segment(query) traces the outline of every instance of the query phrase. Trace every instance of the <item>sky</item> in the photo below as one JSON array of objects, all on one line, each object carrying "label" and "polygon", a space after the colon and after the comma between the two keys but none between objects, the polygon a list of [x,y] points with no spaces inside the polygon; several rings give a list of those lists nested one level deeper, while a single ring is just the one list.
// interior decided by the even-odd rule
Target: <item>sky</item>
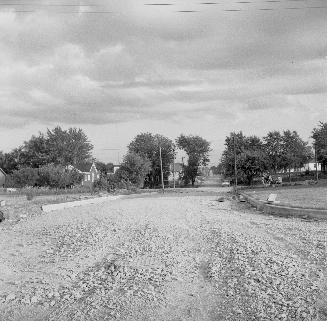
[{"label": "sky", "polygon": [[297,130],[304,140],[309,140],[312,130],[320,121],[327,122],[327,4],[325,0],[269,0],[243,1],[221,0],[208,4],[194,0],[147,1],[133,0],[73,0],[69,2],[61,0],[16,0],[14,6],[10,1],[0,0],[0,150],[8,152],[39,132],[57,126],[82,128],[94,146],[94,154],[99,160],[117,162],[122,159],[129,142],[140,132],[161,133],[173,140],[182,133],[202,136],[212,143],[211,164],[217,164],[223,151],[225,138],[230,132],[242,130],[244,134],[263,136],[270,130]]}]

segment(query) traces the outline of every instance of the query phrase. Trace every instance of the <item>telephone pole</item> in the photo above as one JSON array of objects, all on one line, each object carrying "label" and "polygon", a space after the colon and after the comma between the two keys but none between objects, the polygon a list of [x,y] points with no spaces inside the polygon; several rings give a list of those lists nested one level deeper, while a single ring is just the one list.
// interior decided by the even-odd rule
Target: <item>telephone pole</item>
[{"label": "telephone pole", "polygon": [[234,170],[235,184],[234,189],[235,187],[235,193],[237,189],[237,163],[236,150],[235,133],[233,133],[233,141],[234,157]]},{"label": "telephone pole", "polygon": [[175,149],[174,151],[173,166],[173,189],[175,189]]},{"label": "telephone pole", "polygon": [[162,190],[164,194],[164,183],[163,170],[162,157],[161,146],[159,146],[159,152],[160,160],[161,176]]},{"label": "telephone pole", "polygon": [[316,142],[314,143],[314,147],[315,163],[315,172],[316,180],[318,183],[318,170],[317,155],[317,149]]}]

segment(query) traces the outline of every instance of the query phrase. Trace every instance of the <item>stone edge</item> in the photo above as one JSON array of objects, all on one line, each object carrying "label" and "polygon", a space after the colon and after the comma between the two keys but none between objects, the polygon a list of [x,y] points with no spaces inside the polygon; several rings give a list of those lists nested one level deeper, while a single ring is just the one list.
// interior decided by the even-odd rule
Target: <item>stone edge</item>
[{"label": "stone edge", "polygon": [[86,205],[95,204],[101,203],[108,200],[114,200],[118,199],[122,197],[121,195],[117,195],[115,196],[110,196],[95,198],[83,200],[68,202],[54,204],[50,204],[42,205],[41,207],[42,211],[47,212],[63,209],[75,207]]},{"label": "stone edge", "polygon": [[306,208],[290,207],[274,204],[269,204],[262,201],[254,198],[244,192],[239,192],[240,196],[241,194],[247,202],[258,210],[263,212],[266,214],[276,215],[283,216],[292,216],[297,217],[308,218],[327,219],[327,210],[317,209],[311,208],[313,209]]}]

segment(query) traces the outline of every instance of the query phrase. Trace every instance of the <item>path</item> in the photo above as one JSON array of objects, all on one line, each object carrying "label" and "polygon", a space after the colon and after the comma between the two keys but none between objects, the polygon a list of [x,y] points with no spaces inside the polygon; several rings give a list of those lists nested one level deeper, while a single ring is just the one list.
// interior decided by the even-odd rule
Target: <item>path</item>
[{"label": "path", "polygon": [[59,211],[32,218],[13,226],[0,226],[1,239],[0,244],[0,319],[4,321],[34,320],[184,320],[326,320],[327,312],[325,297],[327,222],[310,222],[297,219],[275,218],[257,213],[246,205],[238,205],[229,200],[218,204],[216,195],[186,196],[172,195],[117,200],[107,203]]}]

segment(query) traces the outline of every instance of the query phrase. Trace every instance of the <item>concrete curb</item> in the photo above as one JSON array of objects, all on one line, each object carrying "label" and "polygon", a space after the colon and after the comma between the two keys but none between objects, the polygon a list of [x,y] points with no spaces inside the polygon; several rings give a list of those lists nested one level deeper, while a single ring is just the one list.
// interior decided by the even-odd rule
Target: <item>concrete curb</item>
[{"label": "concrete curb", "polygon": [[115,196],[110,196],[95,198],[82,200],[69,202],[54,204],[50,204],[44,205],[41,207],[42,211],[47,212],[63,209],[75,207],[86,205],[95,204],[101,203],[110,200],[114,200],[118,199],[122,197],[121,195],[117,195]]},{"label": "concrete curb", "polygon": [[240,194],[244,197],[247,202],[259,210],[267,214],[283,216],[292,216],[297,217],[308,218],[327,219],[327,210],[322,209],[290,207],[284,205],[272,204],[268,204],[249,195],[247,193],[241,192]]}]

